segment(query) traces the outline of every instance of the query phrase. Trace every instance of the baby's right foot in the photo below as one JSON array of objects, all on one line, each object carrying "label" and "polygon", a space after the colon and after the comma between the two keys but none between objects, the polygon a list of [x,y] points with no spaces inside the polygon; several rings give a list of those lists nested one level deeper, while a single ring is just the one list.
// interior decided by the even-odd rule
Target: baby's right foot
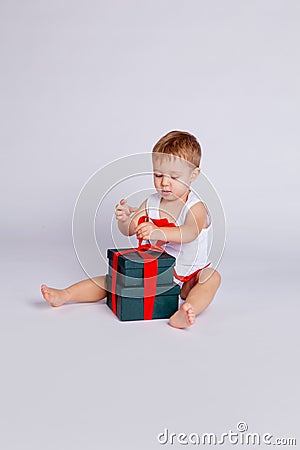
[{"label": "baby's right foot", "polygon": [[44,284],[42,284],[41,287],[41,291],[44,298],[44,299],[54,307],[57,307],[62,305],[68,301],[70,300],[70,296],[68,292],[64,289],[62,290],[51,288],[50,288]]}]

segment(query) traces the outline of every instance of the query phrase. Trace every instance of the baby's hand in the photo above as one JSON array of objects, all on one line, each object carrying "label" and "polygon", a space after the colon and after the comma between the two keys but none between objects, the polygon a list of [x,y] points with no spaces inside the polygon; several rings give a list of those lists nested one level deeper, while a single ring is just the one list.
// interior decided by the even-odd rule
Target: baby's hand
[{"label": "baby's hand", "polygon": [[159,227],[158,227],[151,222],[143,222],[138,225],[135,230],[137,238],[140,239],[144,240],[148,240],[152,239],[154,240],[159,239],[161,238],[160,233]]},{"label": "baby's hand", "polygon": [[116,219],[121,222],[127,222],[129,219],[131,213],[136,211],[139,208],[132,207],[128,205],[125,199],[121,199],[119,204],[116,205],[115,211]]}]

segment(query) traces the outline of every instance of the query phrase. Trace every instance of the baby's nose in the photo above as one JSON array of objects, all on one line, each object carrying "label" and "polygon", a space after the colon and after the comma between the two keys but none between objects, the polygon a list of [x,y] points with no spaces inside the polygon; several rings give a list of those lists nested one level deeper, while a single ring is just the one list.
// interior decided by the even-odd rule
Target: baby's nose
[{"label": "baby's nose", "polygon": [[166,175],[163,175],[162,180],[162,184],[164,185],[168,185],[170,181],[170,177]]}]

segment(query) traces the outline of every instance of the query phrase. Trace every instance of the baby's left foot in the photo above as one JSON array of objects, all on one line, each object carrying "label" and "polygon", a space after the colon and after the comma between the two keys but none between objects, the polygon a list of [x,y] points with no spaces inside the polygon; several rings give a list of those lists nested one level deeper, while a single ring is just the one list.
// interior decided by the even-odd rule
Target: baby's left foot
[{"label": "baby's left foot", "polygon": [[193,308],[191,304],[189,303],[183,303],[179,310],[170,318],[169,323],[172,326],[176,328],[186,328],[194,324],[195,322],[195,313]]}]

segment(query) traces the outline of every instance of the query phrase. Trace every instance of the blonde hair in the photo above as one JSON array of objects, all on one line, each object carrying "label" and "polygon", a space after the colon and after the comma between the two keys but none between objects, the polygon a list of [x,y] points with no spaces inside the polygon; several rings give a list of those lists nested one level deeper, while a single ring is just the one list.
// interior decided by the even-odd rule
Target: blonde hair
[{"label": "blonde hair", "polygon": [[201,155],[201,148],[199,143],[195,137],[191,134],[187,132],[174,130],[168,133],[159,139],[159,141],[154,145],[153,149],[153,153],[162,153],[177,156],[182,158],[194,165],[195,167],[199,167],[200,163]]}]

